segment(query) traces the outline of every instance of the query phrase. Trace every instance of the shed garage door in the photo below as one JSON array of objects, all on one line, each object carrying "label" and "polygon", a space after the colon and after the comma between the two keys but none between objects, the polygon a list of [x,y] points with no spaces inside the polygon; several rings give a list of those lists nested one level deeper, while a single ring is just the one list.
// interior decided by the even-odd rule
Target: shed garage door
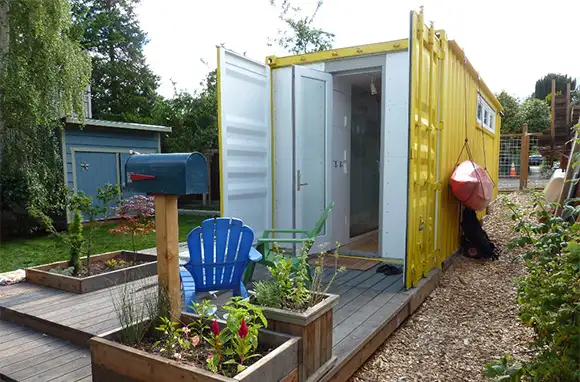
[{"label": "shed garage door", "polygon": [[97,193],[97,188],[101,188],[108,183],[114,185],[118,184],[119,179],[118,160],[117,153],[107,152],[75,152],[75,168],[76,180],[75,185],[77,191],[83,191],[86,195],[94,198]]}]

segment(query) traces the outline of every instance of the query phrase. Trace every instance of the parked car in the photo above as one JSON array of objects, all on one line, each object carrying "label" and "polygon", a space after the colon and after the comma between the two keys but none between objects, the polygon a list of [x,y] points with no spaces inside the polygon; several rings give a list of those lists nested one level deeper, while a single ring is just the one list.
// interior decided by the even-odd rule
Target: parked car
[{"label": "parked car", "polygon": [[532,166],[540,166],[543,159],[544,158],[540,155],[530,155],[529,158],[529,165]]}]

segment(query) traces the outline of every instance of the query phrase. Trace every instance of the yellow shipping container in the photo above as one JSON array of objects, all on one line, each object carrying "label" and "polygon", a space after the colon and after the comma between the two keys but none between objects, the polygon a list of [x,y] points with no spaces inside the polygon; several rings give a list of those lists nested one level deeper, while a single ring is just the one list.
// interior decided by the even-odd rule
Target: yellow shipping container
[{"label": "yellow shipping container", "polygon": [[423,13],[411,12],[410,36],[406,39],[286,57],[269,56],[264,64],[218,47],[218,77],[220,144],[221,215],[240,218],[259,235],[268,227],[311,230],[325,208],[333,201],[335,205],[313,250],[333,248],[339,242],[339,252],[345,256],[372,257],[404,266],[405,286],[412,287],[432,269],[438,267],[460,247],[460,204],[450,192],[449,179],[457,163],[469,159],[464,147],[467,136],[474,162],[487,169],[494,183],[498,181],[499,139],[501,105],[480,78],[455,41],[448,41],[445,31],[424,24]]}]

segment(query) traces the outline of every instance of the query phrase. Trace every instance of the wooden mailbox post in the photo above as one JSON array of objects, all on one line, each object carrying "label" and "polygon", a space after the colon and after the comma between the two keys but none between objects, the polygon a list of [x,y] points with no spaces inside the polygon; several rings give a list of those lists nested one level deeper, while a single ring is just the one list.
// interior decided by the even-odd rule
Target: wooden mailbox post
[{"label": "wooden mailbox post", "polygon": [[181,315],[180,308],[181,293],[180,288],[179,261],[179,245],[178,210],[177,195],[155,195],[155,202],[156,243],[157,253],[157,266],[159,287],[165,289],[169,298],[171,321],[178,321]]},{"label": "wooden mailbox post", "polygon": [[178,196],[183,195],[207,193],[208,186],[207,177],[207,165],[205,157],[199,153],[188,153],[184,154],[141,154],[131,155],[126,162],[125,167],[127,190],[155,196],[156,247],[157,251],[157,266],[159,287],[166,290],[170,305],[170,316],[173,321],[179,321],[181,314],[180,304],[181,296],[179,262]]}]

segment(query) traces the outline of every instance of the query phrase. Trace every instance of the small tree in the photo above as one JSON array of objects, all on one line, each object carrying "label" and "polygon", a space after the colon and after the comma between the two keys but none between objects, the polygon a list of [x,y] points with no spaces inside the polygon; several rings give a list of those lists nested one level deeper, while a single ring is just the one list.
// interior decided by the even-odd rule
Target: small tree
[{"label": "small tree", "polygon": [[72,221],[68,228],[67,234],[60,233],[55,229],[53,221],[50,217],[33,205],[29,209],[29,214],[34,217],[40,220],[47,230],[47,231],[56,236],[66,244],[70,249],[69,265],[71,270],[64,273],[73,274],[77,274],[81,268],[80,259],[82,255],[85,241],[83,234],[82,216],[77,204],[71,204],[70,206],[72,214]]},{"label": "small tree", "polygon": [[121,222],[118,227],[109,230],[109,233],[116,234],[118,233],[131,235],[132,249],[136,253],[135,236],[145,235],[155,230],[154,211],[154,198],[142,195],[136,195],[122,202],[121,206],[116,209],[117,216],[121,218]]},{"label": "small tree", "polygon": [[90,273],[91,257],[93,253],[93,240],[94,234],[107,220],[111,218],[114,213],[116,204],[118,205],[121,194],[120,189],[118,185],[105,184],[103,188],[97,188],[96,202],[81,191],[72,197],[72,203],[78,207],[79,211],[83,213],[89,224],[86,228],[87,229],[86,244],[87,253],[86,266],[89,275]]}]

